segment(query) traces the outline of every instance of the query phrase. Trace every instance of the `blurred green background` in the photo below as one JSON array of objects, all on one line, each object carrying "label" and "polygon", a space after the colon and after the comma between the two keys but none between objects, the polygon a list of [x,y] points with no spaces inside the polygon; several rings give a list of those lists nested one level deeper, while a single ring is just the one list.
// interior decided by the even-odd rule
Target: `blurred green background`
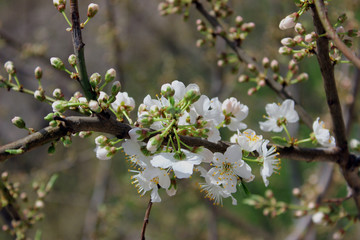
[{"label": "blurred green background", "polygon": [[[139,104],[148,93],[154,97],[160,90],[161,85],[176,79],[188,84],[196,83],[200,86],[202,93],[212,97],[217,95],[222,102],[227,96],[233,96],[249,107],[250,113],[245,121],[249,127],[260,133],[258,122],[262,120],[265,104],[281,100],[270,90],[265,87],[252,97],[246,94],[252,84],[238,84],[237,78],[243,67],[235,74],[231,73],[231,67],[218,68],[217,57],[226,48],[220,40],[215,47],[196,48],[195,43],[202,36],[196,30],[195,20],[202,17],[191,7],[189,20],[184,22],[180,15],[160,16],[157,9],[160,0],[103,0],[94,2],[100,4],[100,10],[83,31],[88,74],[98,72],[103,75],[107,69],[114,67],[125,84],[123,89]],[[52,192],[45,200],[45,219],[36,225],[28,234],[32,238],[37,228],[42,231],[42,239],[139,239],[149,195],[140,198],[135,188],[130,182],[129,166],[122,154],[118,154],[110,161],[98,161],[94,152],[95,145],[93,139],[99,134],[93,134],[92,138],[84,140],[74,137],[72,146],[64,148],[59,143],[55,154],[47,156],[48,145],[0,164],[0,170],[9,172],[11,181],[21,182],[21,189],[29,193],[31,200],[31,185],[33,181],[44,181],[57,172],[59,177]],[[298,221],[288,212],[274,219],[263,215],[262,211],[242,204],[245,194],[240,192],[236,194],[238,205],[233,207],[227,198],[223,207],[214,206],[203,197],[195,183],[197,178],[182,181],[174,198],[162,193],[162,202],[153,205],[146,239],[285,239],[296,229],[294,224]],[[79,88],[78,84],[67,77],[65,73],[54,70],[49,63],[50,57],[60,57],[65,62],[73,50],[70,33],[65,30],[67,26],[63,17],[56,10],[50,0],[27,1],[23,0],[0,0],[0,66],[10,59],[15,63],[20,81],[26,88],[37,89],[37,82],[33,76],[35,66],[41,66],[44,72],[42,84],[49,95],[57,86],[62,89],[67,99]],[[265,56],[281,61],[281,71],[286,73],[288,58],[278,54],[281,38],[295,35],[292,30],[282,31],[277,28],[280,20],[297,9],[292,1],[268,0],[230,0],[229,4],[234,8],[234,15],[225,22],[233,24],[235,15],[241,15],[246,22],[253,22],[257,25],[243,45],[250,55],[260,60]],[[42,118],[51,110],[51,106],[34,101],[33,97],[0,89],[0,146],[25,136],[26,132],[18,129],[11,124],[13,116],[21,116],[31,128],[40,129],[49,124]],[[294,201],[291,192],[294,187],[303,187],[310,199],[316,195],[316,184],[321,180],[317,163],[301,163],[283,159],[280,174],[270,177],[270,187],[279,201]],[[300,72],[305,71],[311,76],[308,81],[290,89],[314,119],[319,115],[329,128],[330,123],[319,70],[315,57],[304,60],[300,65]],[[343,13],[348,13],[349,21],[344,25],[346,29],[357,28],[360,15],[358,0],[331,1],[330,16],[332,20]],[[345,64],[335,68],[341,97],[346,98],[354,69]],[[336,168],[329,196],[344,196],[347,190],[341,175]],[[251,193],[263,195],[266,189],[258,173],[259,169],[255,167],[256,180],[247,185]],[[319,226],[308,231],[317,239],[328,239],[332,234],[329,227]],[[295,126],[293,130],[297,137],[306,137],[311,131],[304,126]],[[87,6],[91,1],[80,1],[80,17],[85,20]],[[311,29],[311,17],[308,13],[301,17],[301,21],[307,29]],[[354,240],[359,233],[359,227],[352,229],[346,238]],[[352,137],[359,137],[359,123],[353,126]],[[12,239],[7,235],[0,232],[0,239]],[[349,212],[354,208],[350,200],[348,206]],[[228,138],[228,133],[224,132],[223,137]]]}]

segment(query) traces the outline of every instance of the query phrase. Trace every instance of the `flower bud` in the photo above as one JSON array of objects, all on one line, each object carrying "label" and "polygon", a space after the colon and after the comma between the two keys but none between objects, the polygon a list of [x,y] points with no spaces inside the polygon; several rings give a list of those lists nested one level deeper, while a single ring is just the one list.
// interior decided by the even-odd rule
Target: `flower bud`
[{"label": "flower bud", "polygon": [[118,95],[117,94],[121,89],[121,83],[119,81],[115,81],[112,85],[111,90],[111,94],[114,96]]},{"label": "flower bud", "polygon": [[288,68],[290,71],[294,71],[295,70],[297,66],[297,62],[293,59],[292,59],[289,61]]},{"label": "flower bud", "polygon": [[56,57],[52,57],[50,60],[52,66],[56,69],[61,70],[65,70],[65,68],[64,64],[60,58]]},{"label": "flower bud", "polygon": [[293,50],[291,48],[284,46],[279,48],[279,53],[282,55],[287,55],[291,54]]},{"label": "flower bud", "polygon": [[239,26],[243,23],[243,18],[241,16],[237,16],[235,19],[236,24]]},{"label": "flower bud", "polygon": [[35,205],[34,204],[35,209],[40,209],[44,208],[44,202],[41,200],[36,200]]},{"label": "flower bud", "polygon": [[56,7],[59,12],[61,12],[65,10],[66,6],[66,0],[53,0],[53,5]]},{"label": "flower bud", "polygon": [[98,113],[100,113],[102,110],[97,101],[93,100],[90,100],[90,101],[88,105],[91,111]]},{"label": "flower bud", "polygon": [[74,67],[76,64],[77,63],[75,54],[71,54],[68,58],[68,61],[71,66]]},{"label": "flower bud", "polygon": [[150,138],[148,142],[146,147],[148,151],[151,151],[149,152],[154,153],[161,145],[164,139],[164,138],[159,134],[155,136]]},{"label": "flower bud", "polygon": [[296,79],[297,81],[298,82],[307,81],[309,77],[307,73],[302,73],[298,75]]},{"label": "flower bud", "polygon": [[247,23],[242,24],[241,30],[245,32],[249,32],[255,28],[255,23],[251,22]]},{"label": "flower bud", "polygon": [[36,90],[34,93],[34,98],[40,101],[44,101],[45,99],[44,91],[42,89],[40,90]]},{"label": "flower bud", "polygon": [[105,75],[105,82],[107,82],[107,83],[112,81],[114,80],[116,76],[116,72],[115,69],[112,68],[108,70],[107,71]]},{"label": "flower bud", "polygon": [[272,60],[270,66],[273,71],[274,72],[278,72],[279,70],[279,64],[277,60]]},{"label": "flower bud", "polygon": [[299,16],[300,15],[296,12],[295,12],[282,19],[279,25],[279,28],[282,30],[284,30],[294,27]]},{"label": "flower bud", "polygon": [[11,120],[14,125],[19,128],[22,129],[26,127],[26,125],[24,121],[21,117],[15,116],[17,117],[15,117]]},{"label": "flower bud", "polygon": [[197,101],[200,97],[200,92],[194,89],[190,89],[192,90],[187,91],[185,94],[184,98],[185,100],[193,103]]},{"label": "flower bud", "polygon": [[97,85],[98,86],[100,84],[101,80],[101,75],[98,73],[93,73],[90,78],[90,82],[91,86],[95,89]]},{"label": "flower bud", "polygon": [[246,75],[243,74],[239,76],[238,81],[238,82],[243,83],[244,82],[248,82],[249,81],[249,77],[250,76]]},{"label": "flower bud", "polygon": [[306,30],[305,29],[301,23],[296,23],[295,27],[294,28],[297,33],[301,35],[305,34]]},{"label": "flower bud", "polygon": [[97,137],[96,136],[95,141],[96,145],[100,146],[106,144],[108,140],[108,138],[106,136],[102,135],[101,135]]},{"label": "flower bud", "polygon": [[54,102],[53,102],[52,106],[53,112],[59,112],[61,113],[65,111],[67,106],[67,102],[62,100],[58,100]]},{"label": "flower bud", "polygon": [[205,40],[203,39],[198,39],[196,42],[196,46],[199,47],[203,46],[205,44]]},{"label": "flower bud", "polygon": [[262,61],[262,64],[264,68],[268,68],[270,66],[270,62],[269,58],[265,57],[264,57]]},{"label": "flower bud", "polygon": [[60,99],[64,97],[64,96],[60,88],[56,88],[56,90],[55,88],[52,94],[56,99]]},{"label": "flower bud", "polygon": [[42,78],[42,70],[39,66],[35,68],[34,73],[36,79],[39,80]]},{"label": "flower bud", "polygon": [[161,94],[166,98],[173,96],[174,96],[175,92],[175,91],[170,84],[163,84],[161,88]]},{"label": "flower bud", "polygon": [[8,74],[13,75],[16,73],[16,70],[12,61],[7,61],[4,65],[5,69]]},{"label": "flower bud", "polygon": [[88,5],[87,16],[90,18],[94,17],[98,11],[99,9],[99,5],[97,4],[91,3]]},{"label": "flower bud", "polygon": [[257,88],[255,87],[251,88],[250,88],[247,93],[250,97],[251,96],[257,91]]},{"label": "flower bud", "polygon": [[300,51],[302,52],[297,52],[293,54],[293,58],[298,61],[302,60],[305,56],[306,54],[306,52],[304,51]]},{"label": "flower bud", "polygon": [[290,47],[295,46],[295,42],[292,38],[288,37],[287,38],[283,38],[281,41],[281,44],[285,46]]},{"label": "flower bud", "polygon": [[92,132],[93,131],[80,131],[79,133],[79,137],[82,138],[86,138],[90,136],[91,136]]},{"label": "flower bud", "polygon": [[253,64],[249,63],[248,65],[247,63],[247,67],[251,72],[255,72],[256,70],[256,66]]}]

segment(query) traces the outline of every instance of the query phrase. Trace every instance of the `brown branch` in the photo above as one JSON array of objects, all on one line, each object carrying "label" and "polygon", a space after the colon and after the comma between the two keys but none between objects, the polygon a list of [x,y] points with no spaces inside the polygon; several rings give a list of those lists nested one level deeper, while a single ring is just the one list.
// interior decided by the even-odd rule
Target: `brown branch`
[{"label": "brown branch", "polygon": [[145,213],[144,221],[141,233],[141,240],[145,240],[145,233],[147,225],[149,222],[149,218],[152,206],[152,203],[150,198],[147,209]]},{"label": "brown branch", "polygon": [[323,27],[326,31],[327,35],[333,40],[336,46],[344,55],[349,60],[359,69],[360,69],[360,59],[355,56],[354,52],[347,47],[339,37],[336,32],[333,28],[327,16],[323,0],[314,0],[315,6],[316,4],[316,9]]},{"label": "brown branch", "polygon": [[[224,33],[224,29],[216,17],[213,17],[204,7],[202,3],[197,0],[193,0],[192,4],[193,3],[198,11],[204,16],[214,29],[216,34],[222,38],[226,43],[235,53],[240,61],[250,64],[254,65],[258,71],[262,73],[266,76],[263,67],[259,64],[242,49],[238,45],[235,41],[231,41]],[[302,120],[308,127],[312,128],[313,121],[312,118],[292,96],[290,92],[271,78],[268,77],[265,79],[268,86],[274,91],[283,99],[291,99],[296,103],[295,107],[300,116]]]},{"label": "brown branch", "polygon": [[[22,149],[24,153],[45,144],[59,139],[59,138],[71,133],[76,133],[82,131],[92,131],[111,134],[121,139],[129,138],[128,132],[133,128],[128,124],[117,121],[112,118],[108,118],[100,115],[93,117],[78,117],[72,116],[65,118],[56,118],[56,120],[61,120],[63,125],[56,127],[47,127],[24,138],[0,147],[0,161],[3,161],[14,156],[5,151],[9,149]],[[284,158],[302,161],[338,162],[340,150],[337,148],[325,149],[277,146],[277,150],[280,158]],[[199,138],[187,136],[179,136],[182,142],[187,145],[197,147],[204,147],[213,152],[225,152],[231,143],[221,141],[215,143]],[[351,166],[354,167],[359,164],[359,160],[355,155],[351,155],[352,157]],[[163,143],[166,144],[166,139]]]},{"label": "brown branch", "polygon": [[92,90],[86,68],[84,53],[84,45],[86,45],[82,42],[82,38],[80,22],[78,7],[78,1],[76,0],[70,0],[70,10],[72,25],[72,39],[74,48],[74,52],[76,56],[77,60],[77,64],[79,71],[79,82],[83,90],[85,95],[88,100],[92,100],[90,99],[96,100],[96,93]]},{"label": "brown branch", "polygon": [[[320,37],[317,41],[317,57],[323,78],[325,92],[334,128],[334,133],[337,145],[339,149],[339,156],[338,163],[342,169],[342,173],[347,183],[352,190],[353,197],[358,211],[358,215],[360,216],[360,179],[358,175],[358,167],[355,167],[353,163],[353,158],[349,153],[346,135],[345,126],[340,103],[337,91],[334,74],[334,67],[329,56],[329,41],[327,37]],[[323,26],[315,5],[311,5],[313,20],[316,32],[319,35],[326,33],[324,26]]]}]

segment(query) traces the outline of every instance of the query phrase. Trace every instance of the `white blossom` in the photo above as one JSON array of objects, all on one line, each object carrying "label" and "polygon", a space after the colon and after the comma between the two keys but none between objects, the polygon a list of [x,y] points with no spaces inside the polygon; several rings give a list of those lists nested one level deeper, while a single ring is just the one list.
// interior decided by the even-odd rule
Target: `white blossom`
[{"label": "white blossom", "polygon": [[269,142],[268,140],[265,140],[262,144],[261,148],[258,149],[259,157],[263,161],[263,165],[260,170],[261,175],[263,179],[264,183],[266,187],[270,184],[267,178],[270,177],[275,171],[280,169],[280,161],[281,160],[276,157],[278,154],[276,150],[275,146],[270,147],[270,149],[266,148]]},{"label": "white blossom", "polygon": [[135,108],[135,102],[133,98],[128,96],[128,93],[126,92],[119,92],[116,96],[115,102],[111,103],[112,108],[116,111],[119,112],[120,110],[127,109],[130,111]]},{"label": "white blossom", "polygon": [[333,147],[336,145],[335,143],[335,139],[332,135],[331,137],[329,130],[325,128],[325,126],[324,122],[319,120],[320,119],[319,117],[314,121],[313,125],[313,129],[315,137],[319,144],[325,147]]},{"label": "white blossom", "polygon": [[253,181],[254,177],[251,172],[251,167],[242,160],[242,151],[239,145],[233,145],[228,147],[224,154],[218,152],[214,153],[213,163],[213,167],[209,171],[216,180],[218,184],[222,184],[225,190],[231,193],[236,192],[236,188],[237,182],[239,177],[246,181]]},{"label": "white blossom", "polygon": [[268,115],[267,120],[268,118],[268,120],[264,122],[260,122],[260,126],[261,130],[266,131],[280,132],[284,129],[283,128],[282,124],[293,123],[297,122],[299,119],[298,113],[295,111],[294,106],[294,101],[289,99],[286,99],[281,105],[275,104],[277,103],[267,104],[266,107],[266,111]]},{"label": "white blossom", "polygon": [[247,129],[241,133],[239,129],[237,132],[237,134],[234,134],[230,139],[230,140],[232,143],[236,143],[244,150],[248,152],[252,152],[258,149],[261,145],[263,141],[263,136],[261,135],[256,135],[256,132],[251,129]]},{"label": "white blossom", "polygon": [[188,178],[192,175],[194,166],[200,164],[203,158],[201,155],[189,152],[190,151],[183,150],[186,156],[186,158],[181,160],[175,158],[175,153],[168,153],[168,152],[155,155],[151,161],[151,164],[155,167],[159,167],[163,169],[171,169],[173,170],[176,177],[180,179],[181,178]]},{"label": "white blossom", "polygon": [[241,122],[243,120],[247,117],[249,109],[246,105],[240,103],[236,98],[232,97],[230,98],[225,100],[222,105],[222,110],[224,115],[230,115],[230,122],[227,126],[230,130],[235,131],[238,129],[243,129],[247,127],[247,125],[246,124]]}]

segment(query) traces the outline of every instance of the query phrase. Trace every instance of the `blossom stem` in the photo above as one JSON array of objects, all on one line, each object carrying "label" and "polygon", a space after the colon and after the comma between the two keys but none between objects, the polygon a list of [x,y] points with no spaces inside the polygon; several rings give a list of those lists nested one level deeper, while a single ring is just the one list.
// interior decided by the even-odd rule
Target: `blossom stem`
[{"label": "blossom stem", "polygon": [[161,137],[165,137],[169,134],[168,133],[172,128],[176,121],[174,118],[169,125],[164,131],[161,135]]},{"label": "blossom stem", "polygon": [[15,73],[14,78],[16,82],[18,87],[20,87],[20,85],[17,75]]},{"label": "blossom stem", "polygon": [[287,129],[285,124],[283,123],[282,122],[282,127],[283,127],[286,133],[289,140],[290,141],[291,141],[291,137]]},{"label": "blossom stem", "polygon": [[121,111],[126,118],[131,125],[132,123],[132,119],[130,118],[125,110],[121,110]]},{"label": "blossom stem", "polygon": [[88,17],[86,21],[83,23],[83,27],[85,27],[85,25],[89,22],[90,18]]},{"label": "blossom stem", "polygon": [[180,139],[175,128],[173,128],[173,131],[175,135],[177,142],[178,147],[178,151],[180,151],[181,148]]},{"label": "blossom stem", "polygon": [[72,26],[72,25],[68,18],[67,17],[65,11],[61,11],[62,14],[69,25],[71,28]]},{"label": "blossom stem", "polygon": [[297,144],[299,144],[314,141],[310,138],[306,138],[308,139],[304,139],[294,142]]},{"label": "blossom stem", "polygon": [[[22,92],[30,95],[34,95],[34,91],[28,90],[30,89],[23,88],[20,86],[16,86],[18,85],[8,82],[2,82],[6,84],[6,86],[13,90],[18,92]],[[47,100],[51,105],[51,103],[56,101],[55,99],[48,96],[45,96],[45,100]]]}]

